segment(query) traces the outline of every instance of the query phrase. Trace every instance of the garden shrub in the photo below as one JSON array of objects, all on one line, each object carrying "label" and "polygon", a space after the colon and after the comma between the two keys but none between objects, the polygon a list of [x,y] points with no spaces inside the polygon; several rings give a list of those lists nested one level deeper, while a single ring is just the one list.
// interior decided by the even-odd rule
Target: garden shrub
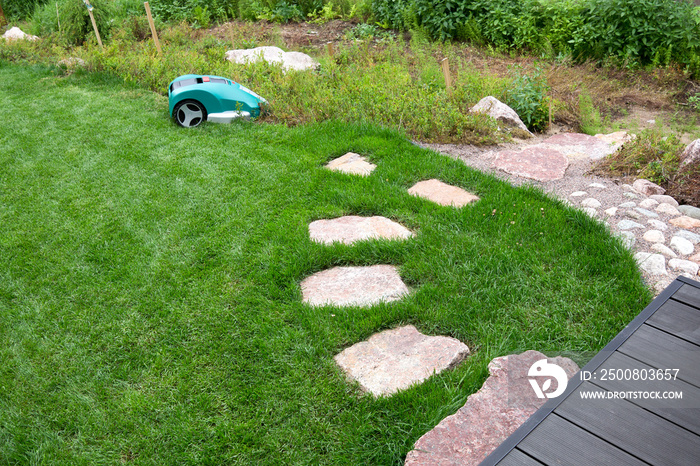
[{"label": "garden shrub", "polygon": [[[56,2],[50,2],[41,6],[37,6],[32,19],[31,32],[37,35],[44,36],[58,31],[58,19],[60,17],[61,37],[67,44],[77,45],[91,38],[95,40],[94,31],[89,15],[88,10],[82,1],[68,0],[59,0],[58,5],[58,18],[56,8]],[[114,3],[108,0],[91,0],[91,4],[94,8],[92,12],[102,40],[108,37],[113,23],[114,11]]]},{"label": "garden shrub", "polygon": [[[7,18],[11,20],[24,20],[30,17],[34,12],[37,7],[40,7],[47,3],[48,0],[3,0],[1,1],[3,11]],[[55,3],[54,8],[55,10]]]},{"label": "garden shrub", "polygon": [[505,103],[515,110],[523,122],[530,130],[539,131],[546,129],[548,122],[548,105],[549,101],[547,96],[549,89],[542,71],[538,69],[530,75],[524,74],[519,74],[513,81],[512,85],[505,93]]}]

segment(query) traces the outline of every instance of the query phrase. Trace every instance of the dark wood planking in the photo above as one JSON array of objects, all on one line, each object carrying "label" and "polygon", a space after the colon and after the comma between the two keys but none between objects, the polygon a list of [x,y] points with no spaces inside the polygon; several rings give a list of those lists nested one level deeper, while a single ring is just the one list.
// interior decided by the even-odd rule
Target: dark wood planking
[{"label": "dark wood planking", "polygon": [[596,379],[589,382],[608,391],[669,391],[682,393],[682,399],[666,400],[656,400],[637,398],[628,401],[687,429],[696,434],[700,435],[700,389],[681,380],[644,381],[624,380],[617,380],[613,381],[601,379],[603,369],[639,369],[654,370],[655,368],[615,351],[600,367],[596,373]]},{"label": "dark wood planking", "polygon": [[515,449],[510,451],[508,455],[501,460],[498,464],[498,466],[542,466],[543,464],[533,459],[525,454],[519,450]]},{"label": "dark wood planking", "polygon": [[679,369],[678,378],[692,384],[700,387],[700,346],[693,344],[650,326],[644,323],[617,351],[644,362],[654,367],[662,369]]},{"label": "dark wood planking", "polygon": [[645,466],[645,463],[612,445],[553,413],[551,414],[518,444],[517,448],[545,464],[567,465],[576,466],[584,464],[588,465]]},{"label": "dark wood planking", "polygon": [[652,326],[678,336],[695,344],[700,346],[700,310],[677,301],[669,300],[648,319],[646,323]]},{"label": "dark wood planking", "polygon": [[581,398],[580,392],[607,392],[586,381],[553,411],[562,417],[619,448],[650,464],[686,466],[697,463],[700,456],[700,436],[694,434],[625,400],[615,399],[594,400]]},{"label": "dark wood planking", "polygon": [[700,309],[700,288],[688,284],[684,284],[681,288],[674,293],[673,298],[677,300]]}]

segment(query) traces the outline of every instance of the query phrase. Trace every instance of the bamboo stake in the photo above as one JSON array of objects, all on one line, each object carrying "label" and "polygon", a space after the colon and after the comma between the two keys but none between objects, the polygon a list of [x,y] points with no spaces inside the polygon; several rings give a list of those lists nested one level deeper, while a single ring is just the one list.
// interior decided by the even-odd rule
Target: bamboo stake
[{"label": "bamboo stake", "polygon": [[161,54],[162,52],[154,22],[151,13],[151,12],[148,0],[144,4],[146,10],[147,16],[152,34],[158,53]]},{"label": "bamboo stake", "polygon": [[103,48],[103,44],[98,30],[94,16],[92,12],[92,9],[88,9],[89,14],[97,39],[98,43],[101,48]]},{"label": "bamboo stake", "polygon": [[334,55],[334,45],[332,42],[328,42],[327,45],[327,50],[330,57],[333,57]]},{"label": "bamboo stake", "polygon": [[60,18],[59,11],[58,2],[56,2],[56,6],[57,18],[59,35],[61,35],[61,31]]},{"label": "bamboo stake", "polygon": [[444,76],[446,88],[448,95],[451,96],[452,94],[452,80],[450,72],[448,58],[444,58],[441,62],[442,71]]}]

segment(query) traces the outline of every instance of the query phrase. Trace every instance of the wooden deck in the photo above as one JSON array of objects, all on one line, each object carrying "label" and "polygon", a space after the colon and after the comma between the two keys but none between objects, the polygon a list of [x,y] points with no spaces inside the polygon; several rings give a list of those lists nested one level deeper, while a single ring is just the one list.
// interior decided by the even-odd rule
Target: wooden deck
[{"label": "wooden deck", "polygon": [[[575,376],[569,381],[566,391],[560,396],[550,400],[482,462],[481,466],[542,465],[700,465],[700,283],[681,277],[670,285]],[[662,394],[682,392],[682,399],[644,399],[645,392]],[[650,380],[652,373],[672,380]],[[630,380],[633,376],[633,369],[638,369],[638,380]],[[603,396],[603,399],[584,399],[583,396]],[[610,380],[611,376],[620,374],[623,380]]]}]

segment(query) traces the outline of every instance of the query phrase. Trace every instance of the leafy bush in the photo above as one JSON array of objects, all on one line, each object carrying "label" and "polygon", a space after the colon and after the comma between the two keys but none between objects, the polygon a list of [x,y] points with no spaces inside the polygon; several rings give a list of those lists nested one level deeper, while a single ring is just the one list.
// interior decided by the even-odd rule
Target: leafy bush
[{"label": "leafy bush", "polygon": [[541,131],[547,128],[548,122],[548,105],[549,101],[547,95],[549,90],[545,78],[540,70],[536,70],[532,75],[520,74],[514,80],[511,87],[506,93],[506,103],[517,112],[523,122],[530,130]]},{"label": "leafy bush", "polygon": [[1,3],[4,14],[11,20],[24,20],[32,15],[37,7],[40,7],[47,3],[48,0],[3,0]]},{"label": "leafy bush", "polygon": [[[94,40],[94,30],[89,15],[88,10],[82,1],[68,0],[59,0],[58,5],[58,17],[56,10],[56,2],[50,2],[42,6],[37,6],[33,16],[31,29],[33,33],[42,36],[58,32],[58,21],[60,17],[61,39],[70,44],[76,45],[88,40]],[[92,12],[101,37],[104,41],[109,35],[112,24],[114,3],[108,0],[90,0],[94,8]]]}]

